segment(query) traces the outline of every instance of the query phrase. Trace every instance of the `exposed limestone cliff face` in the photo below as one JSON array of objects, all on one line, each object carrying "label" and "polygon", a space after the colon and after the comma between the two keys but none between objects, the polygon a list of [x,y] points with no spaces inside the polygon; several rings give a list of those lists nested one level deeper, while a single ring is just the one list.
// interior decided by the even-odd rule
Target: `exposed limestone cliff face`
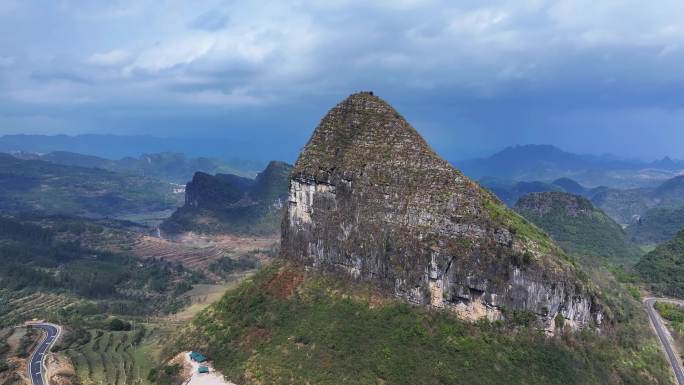
[{"label": "exposed limestone cliff face", "polygon": [[419,134],[387,103],[368,92],[353,95],[335,107],[325,116],[302,152],[291,174],[287,211],[282,226],[282,255],[316,270],[346,273],[356,279],[375,282],[395,295],[412,303],[450,309],[469,319],[501,319],[520,311],[535,313],[540,324],[552,331],[558,314],[565,318],[565,324],[576,327],[601,323],[603,315],[588,283],[578,278],[576,267],[542,232],[508,209],[490,193],[484,190],[435,154]]}]

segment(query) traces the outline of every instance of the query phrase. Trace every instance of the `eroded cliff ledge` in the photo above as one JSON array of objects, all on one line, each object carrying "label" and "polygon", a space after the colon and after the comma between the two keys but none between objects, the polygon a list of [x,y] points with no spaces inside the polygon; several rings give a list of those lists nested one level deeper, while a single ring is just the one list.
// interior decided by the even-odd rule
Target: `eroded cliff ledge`
[{"label": "eroded cliff ledge", "polygon": [[282,256],[316,270],[343,273],[359,280],[372,281],[395,295],[413,303],[451,309],[467,319],[503,319],[522,312],[535,314],[540,325],[552,332],[560,321],[574,328],[602,324],[603,313],[591,285],[574,264],[545,234],[506,207],[495,197],[452,167],[432,150],[414,128],[387,103],[370,93],[356,93],[337,105],[324,118],[303,150],[291,174],[287,211],[282,226]]}]

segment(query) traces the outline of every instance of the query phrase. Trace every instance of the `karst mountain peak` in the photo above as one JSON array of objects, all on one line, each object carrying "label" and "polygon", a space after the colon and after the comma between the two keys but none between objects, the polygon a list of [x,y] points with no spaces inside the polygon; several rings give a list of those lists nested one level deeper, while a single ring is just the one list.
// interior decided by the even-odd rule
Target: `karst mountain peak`
[{"label": "karst mountain peak", "polygon": [[341,273],[354,279],[374,282],[393,295],[412,303],[450,309],[468,319],[504,319],[508,310],[533,312],[544,327],[551,332],[561,322],[579,327],[590,324],[600,324],[604,316],[592,293],[591,283],[579,278],[575,264],[544,233],[504,206],[498,199],[440,158],[414,128],[388,103],[372,93],[355,93],[332,108],[322,120],[296,162],[290,181],[288,205],[282,228],[282,256],[318,270]]}]

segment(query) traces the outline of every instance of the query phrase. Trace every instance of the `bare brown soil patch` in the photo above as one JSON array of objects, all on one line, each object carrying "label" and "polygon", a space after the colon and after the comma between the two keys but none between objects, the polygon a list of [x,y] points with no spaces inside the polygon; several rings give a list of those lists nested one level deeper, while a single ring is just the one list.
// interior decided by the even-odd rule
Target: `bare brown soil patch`
[{"label": "bare brown soil patch", "polygon": [[289,268],[283,268],[264,284],[265,289],[273,295],[279,298],[289,298],[294,292],[304,281],[305,277],[303,273]]},{"label": "bare brown soil patch", "polygon": [[79,383],[79,381],[74,367],[70,359],[60,354],[51,354],[46,357],[46,362],[47,371],[46,375],[49,385],[74,385]]}]

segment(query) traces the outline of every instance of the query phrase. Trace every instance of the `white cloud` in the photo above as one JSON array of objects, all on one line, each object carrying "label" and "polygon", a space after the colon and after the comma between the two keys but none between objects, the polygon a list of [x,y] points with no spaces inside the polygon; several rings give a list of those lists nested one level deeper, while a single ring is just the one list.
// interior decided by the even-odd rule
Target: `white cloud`
[{"label": "white cloud", "polygon": [[216,42],[215,38],[208,36],[196,36],[198,37],[180,39],[166,43],[160,43],[145,50],[137,58],[133,63],[125,68],[125,73],[129,73],[138,70],[156,72],[168,69],[181,64],[188,64],[207,54],[212,48]]},{"label": "white cloud", "polygon": [[96,53],[86,58],[85,62],[89,64],[107,67],[118,66],[123,64],[128,61],[131,55],[127,52],[122,50],[113,50],[108,52]]}]

